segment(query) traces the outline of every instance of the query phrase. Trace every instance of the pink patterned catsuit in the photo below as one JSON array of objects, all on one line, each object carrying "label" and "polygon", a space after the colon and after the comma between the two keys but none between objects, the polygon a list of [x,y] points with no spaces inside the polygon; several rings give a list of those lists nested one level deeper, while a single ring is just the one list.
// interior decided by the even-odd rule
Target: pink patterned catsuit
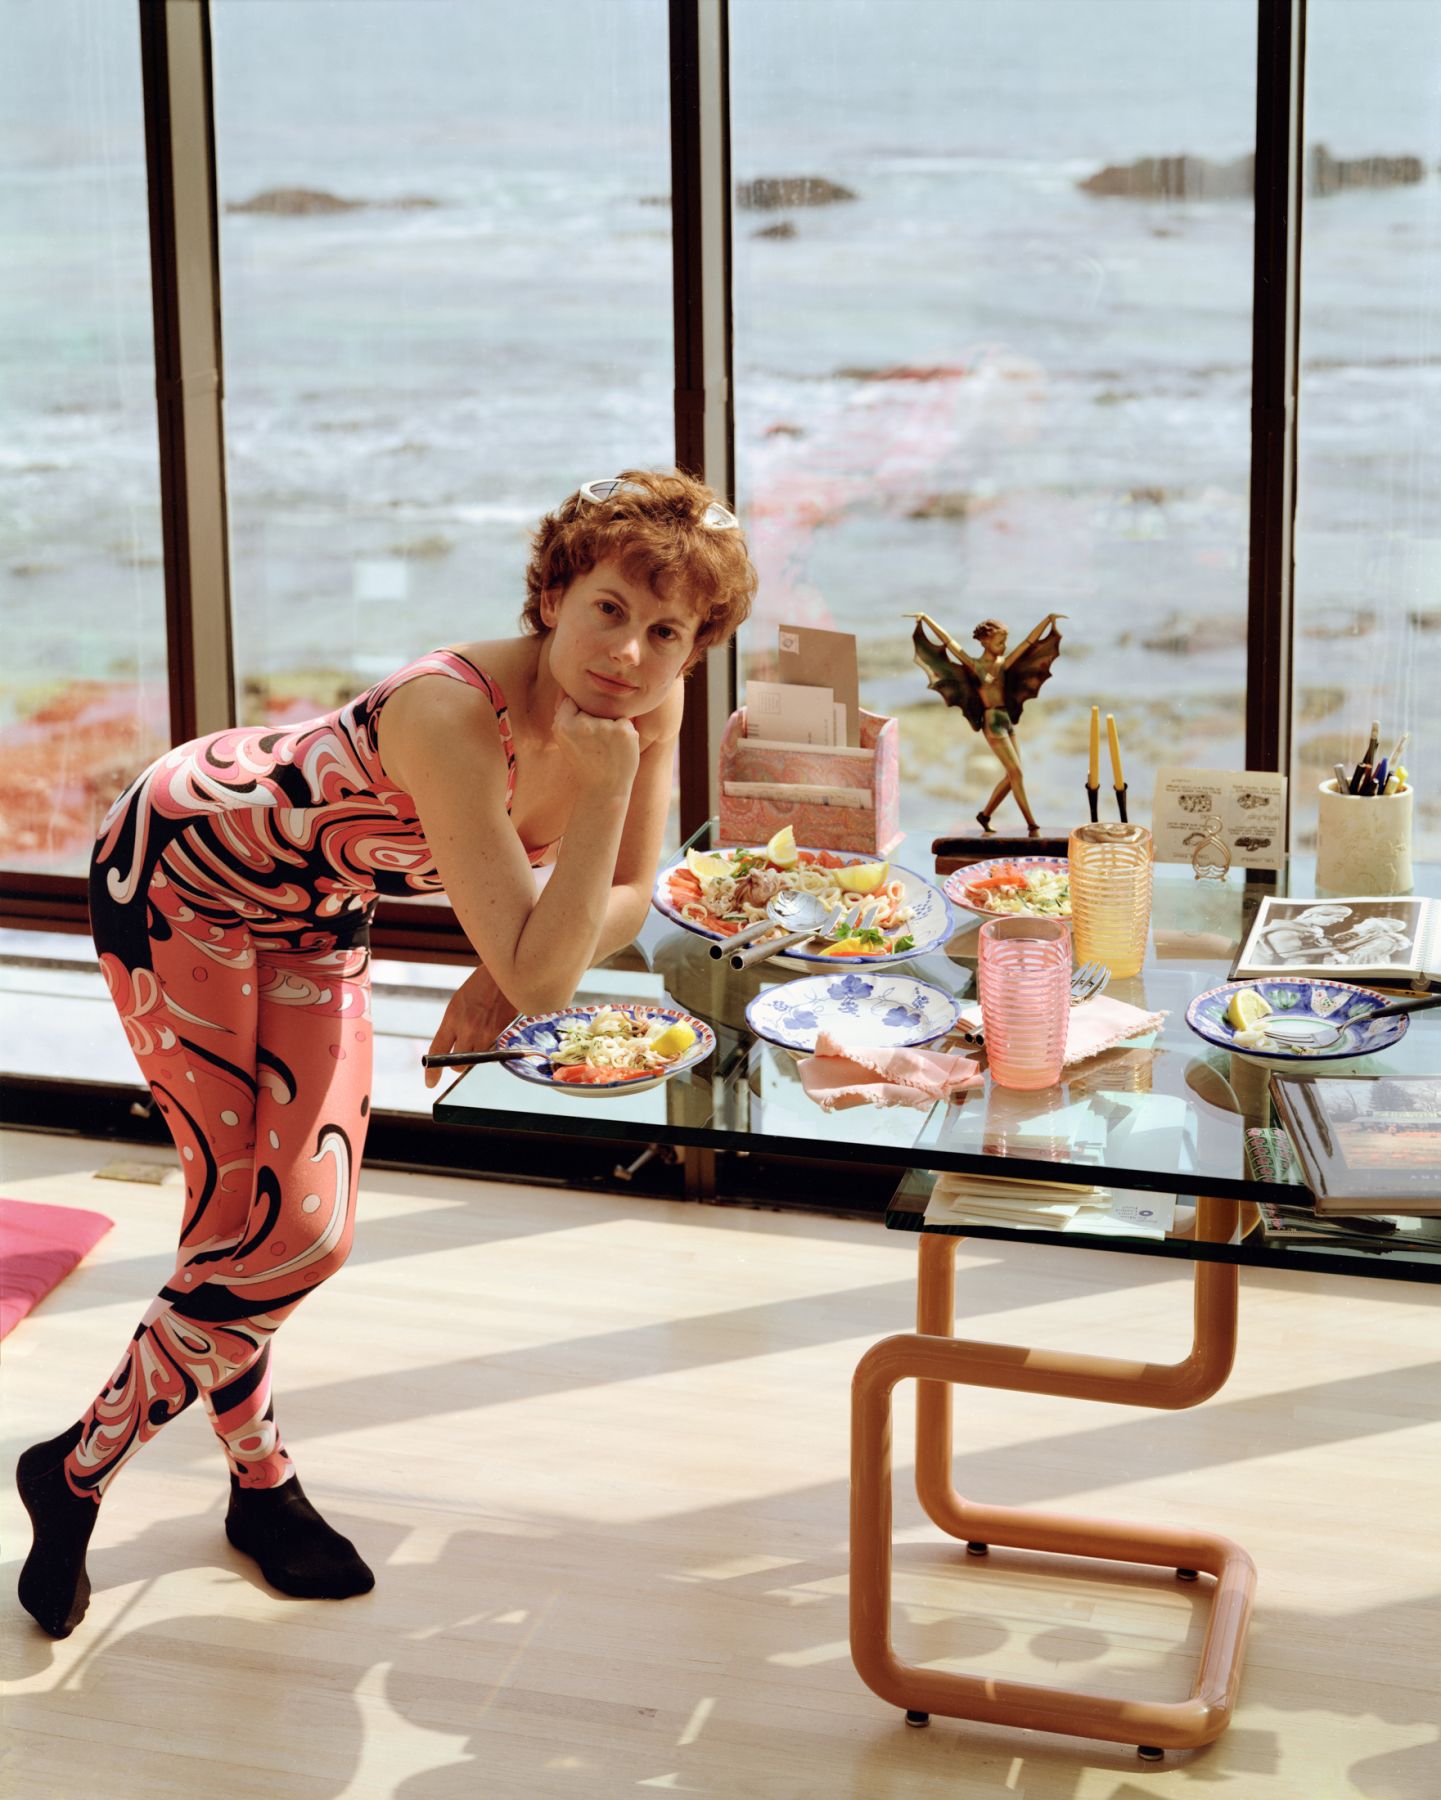
[{"label": "pink patterned catsuit", "polygon": [[377,896],[436,891],[440,884],[411,797],[387,778],[377,751],[377,723],[388,696],[419,675],[448,676],[481,690],[495,709],[508,764],[507,809],[514,795],[514,756],[504,698],[496,683],[455,652],[440,650],[411,664],[334,713],[293,727],[226,729],[161,756],[116,802],[103,823],[91,867],[90,914],[101,967],[131,1046],[181,1155],[187,1193],[176,1269],[142,1319],[117,1369],[84,1417],[80,1441],[64,1464],[70,1488],[98,1500],[123,1461],[199,1394],[242,1487],[276,1487],[294,1471],[274,1422],[269,1374],[270,1337],[300,1301],[343,1263],[351,1245],[357,1175],[367,1122],[372,1061],[367,930]]}]

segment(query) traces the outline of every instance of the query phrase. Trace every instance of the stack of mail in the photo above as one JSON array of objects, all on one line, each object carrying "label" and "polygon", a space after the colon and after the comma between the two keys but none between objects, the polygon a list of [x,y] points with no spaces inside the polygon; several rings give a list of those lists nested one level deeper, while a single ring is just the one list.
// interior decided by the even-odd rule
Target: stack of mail
[{"label": "stack of mail", "polygon": [[779,629],[778,681],[747,680],[745,697],[747,738],[777,745],[805,744],[820,747],[858,749],[861,743],[858,680],[857,640],[853,634],[783,624]]},{"label": "stack of mail", "polygon": [[1018,1180],[1001,1177],[944,1173],[937,1175],[926,1216],[949,1224],[966,1223],[1118,1235],[1163,1237],[1173,1222],[1174,1197],[1143,1193],[1116,1194],[1106,1188],[1076,1183]]}]

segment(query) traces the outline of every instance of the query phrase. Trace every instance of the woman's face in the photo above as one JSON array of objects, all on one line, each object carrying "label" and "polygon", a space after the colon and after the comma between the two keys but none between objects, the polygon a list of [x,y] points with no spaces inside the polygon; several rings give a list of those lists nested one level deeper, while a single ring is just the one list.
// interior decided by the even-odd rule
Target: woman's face
[{"label": "woman's face", "polygon": [[692,653],[699,624],[692,609],[684,602],[658,596],[626,577],[616,562],[605,562],[573,581],[563,593],[548,590],[541,602],[542,620],[551,628],[548,643],[550,670],[562,688],[584,712],[608,718],[636,718],[656,708],[683,673]]}]

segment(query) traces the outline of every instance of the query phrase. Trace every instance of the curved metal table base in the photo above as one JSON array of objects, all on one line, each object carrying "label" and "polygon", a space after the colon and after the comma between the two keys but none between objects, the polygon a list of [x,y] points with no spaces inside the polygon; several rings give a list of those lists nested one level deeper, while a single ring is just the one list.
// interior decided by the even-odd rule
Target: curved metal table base
[{"label": "curved metal table base", "polygon": [[[1191,1352],[1178,1363],[1162,1364],[966,1341],[954,1337],[954,1258],[958,1237],[933,1233],[921,1235],[917,1333],[895,1334],[872,1347],[861,1360],[853,1381],[850,1626],[852,1656],[859,1674],[879,1697],[905,1710],[911,1724],[924,1724],[929,1713],[1134,1744],[1146,1754],[1205,1745],[1223,1733],[1234,1710],[1255,1584],[1255,1567],[1244,1549],[1220,1535],[974,1503],[957,1494],[952,1482],[950,1386],[964,1384],[1168,1409],[1195,1406],[1219,1390],[1229,1375],[1235,1355],[1238,1271],[1234,1265],[1198,1262],[1194,1265],[1194,1326]],[[892,1650],[890,1627],[892,1552],[891,1404],[894,1387],[905,1378],[917,1380],[916,1491],[930,1520],[977,1551],[990,1544],[1052,1554],[1172,1567],[1185,1579],[1201,1571],[1215,1578],[1210,1615],[1192,1693],[1182,1702],[1106,1698],[1012,1681],[949,1673],[902,1662]],[[1226,1201],[1199,1200],[1196,1236],[1221,1241],[1229,1236],[1236,1212]]]}]

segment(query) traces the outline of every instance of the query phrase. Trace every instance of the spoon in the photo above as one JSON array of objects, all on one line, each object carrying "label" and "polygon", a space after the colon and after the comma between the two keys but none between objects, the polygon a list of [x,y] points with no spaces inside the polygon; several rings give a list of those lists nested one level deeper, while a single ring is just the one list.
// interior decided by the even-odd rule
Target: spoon
[{"label": "spoon", "polygon": [[[795,903],[782,922],[793,925],[794,929],[782,938],[767,941],[729,955],[731,969],[742,970],[775,956],[819,935],[828,935],[840,920],[840,915],[832,913],[816,895],[797,891],[793,896]],[[863,902],[846,921],[848,928],[853,929],[864,908]]]},{"label": "spoon", "polygon": [[796,930],[811,917],[813,908],[820,905],[816,895],[797,890],[782,889],[773,896],[766,909],[766,917],[747,926],[728,937],[711,943],[708,951],[712,959],[721,960],[770,930],[777,924]]},{"label": "spoon", "polygon": [[1312,1049],[1329,1048],[1342,1041],[1351,1028],[1374,1020],[1441,1007],[1441,994],[1400,999],[1361,1013],[1354,1013],[1340,1024],[1312,1017],[1288,1018],[1269,1016],[1260,1022],[1266,1038],[1285,1047]]}]

